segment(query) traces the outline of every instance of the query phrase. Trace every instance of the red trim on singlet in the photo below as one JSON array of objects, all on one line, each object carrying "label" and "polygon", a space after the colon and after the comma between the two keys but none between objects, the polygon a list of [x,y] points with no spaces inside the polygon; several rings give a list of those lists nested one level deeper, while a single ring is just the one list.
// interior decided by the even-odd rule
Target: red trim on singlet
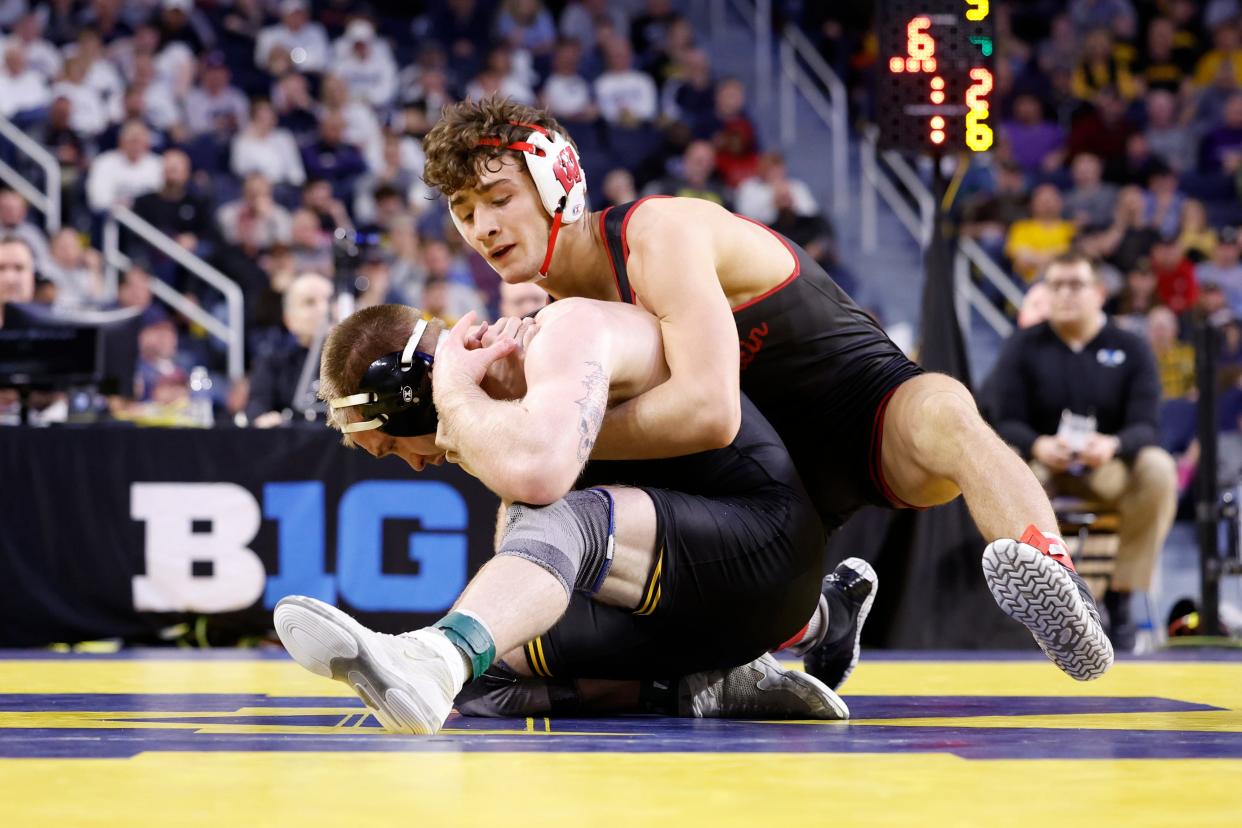
[{"label": "red trim on singlet", "polygon": [[788,640],[773,649],[773,652],[786,649],[798,643],[802,640],[810,626],[810,621],[808,621],[797,633]]},{"label": "red trim on singlet", "polygon": [[761,294],[731,309],[733,313],[737,313],[767,298],[783,289],[793,282],[800,274],[800,260],[796,252],[786,239],[766,225],[747,217],[734,213],[735,216],[765,229],[781,242],[792,256],[794,261],[793,271],[786,279],[777,285]]},{"label": "red trim on singlet", "polygon": [[619,277],[617,271],[611,250],[607,243],[607,235],[605,222],[608,214],[614,207],[610,206],[601,211],[599,221],[601,238],[604,240],[607,257],[617,290],[619,298],[623,299]]},{"label": "red trim on singlet", "polygon": [[[651,199],[657,199],[670,198],[673,196],[656,194],[644,197],[639,199],[633,203],[623,219],[620,232],[622,246],[623,260],[628,263],[629,251],[627,235],[628,222],[638,207],[644,202]],[[630,290],[632,298],[632,304],[639,305],[639,297],[631,279],[630,279]]]},{"label": "red trim on singlet", "polygon": [[884,426],[886,411],[892,397],[901,385],[898,385],[889,391],[883,398],[877,407],[875,412],[870,444],[869,469],[872,481],[890,503],[899,508],[912,509],[920,511],[925,510],[930,507],[921,507],[906,503],[893,492],[884,477],[882,467],[882,450]]}]

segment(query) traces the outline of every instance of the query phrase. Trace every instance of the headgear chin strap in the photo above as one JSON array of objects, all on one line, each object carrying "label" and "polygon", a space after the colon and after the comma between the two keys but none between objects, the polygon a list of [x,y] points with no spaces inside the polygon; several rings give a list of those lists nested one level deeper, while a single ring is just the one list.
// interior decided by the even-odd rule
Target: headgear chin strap
[{"label": "headgear chin strap", "polygon": [[520,152],[533,179],[545,209],[553,218],[545,258],[538,274],[538,278],[546,278],[561,224],[577,222],[586,214],[586,179],[578,154],[567,138],[538,125],[515,122],[510,122],[515,126],[526,127],[532,130],[526,140],[503,144],[499,138],[484,138],[479,141],[479,146],[493,146]]},{"label": "headgear chin strap", "polygon": [[356,407],[364,420],[341,425],[342,433],[353,433],[378,429],[389,435],[401,437],[436,433],[438,418],[432,399],[431,379],[434,355],[415,350],[429,323],[425,320],[419,320],[402,351],[393,352],[377,359],[369,366],[360,383],[358,393],[329,400],[330,409],[339,410]]}]

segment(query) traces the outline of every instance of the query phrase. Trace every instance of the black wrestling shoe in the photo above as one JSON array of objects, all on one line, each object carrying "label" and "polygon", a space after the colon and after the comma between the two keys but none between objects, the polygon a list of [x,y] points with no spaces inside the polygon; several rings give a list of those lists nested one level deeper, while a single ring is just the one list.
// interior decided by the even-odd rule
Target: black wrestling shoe
[{"label": "black wrestling shoe", "polygon": [[859,661],[861,632],[878,590],[878,578],[870,564],[860,558],[847,558],[824,578],[821,592],[829,609],[827,622],[828,629],[822,641],[803,656],[806,671],[834,690],[838,689],[849,676]]},{"label": "black wrestling shoe", "polygon": [[1104,602],[1108,615],[1108,636],[1113,645],[1115,652],[1130,653],[1134,651],[1137,641],[1137,628],[1131,616],[1130,607],[1131,594],[1127,592],[1120,592],[1109,590],[1105,593]]}]

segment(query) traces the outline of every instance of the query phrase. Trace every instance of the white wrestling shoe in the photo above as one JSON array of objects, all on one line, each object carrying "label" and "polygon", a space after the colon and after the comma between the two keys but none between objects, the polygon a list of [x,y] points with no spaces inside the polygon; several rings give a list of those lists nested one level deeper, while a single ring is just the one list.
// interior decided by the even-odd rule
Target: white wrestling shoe
[{"label": "white wrestling shoe", "polygon": [[846,703],[823,683],[807,673],[784,669],[771,654],[765,654],[754,661],[727,671],[709,671],[685,676],[681,687],[683,715],[699,718],[844,720],[850,718]]},{"label": "white wrestling shoe", "polygon": [[989,545],[983,554],[982,567],[991,593],[1004,612],[1027,627],[1042,650],[1060,669],[1077,680],[1084,681],[1101,677],[1113,663],[1114,651],[1101,623],[1098,610],[1087,585],[1069,565],[1064,548],[1030,527],[1021,540],[1001,539]]},{"label": "white wrestling shoe", "polygon": [[427,628],[397,636],[373,632],[333,606],[306,596],[288,596],[279,601],[274,612],[275,629],[288,652],[301,666],[321,676],[349,684],[388,732],[427,735],[438,733],[452,710],[454,698],[466,681],[466,668],[459,650],[437,629]]}]

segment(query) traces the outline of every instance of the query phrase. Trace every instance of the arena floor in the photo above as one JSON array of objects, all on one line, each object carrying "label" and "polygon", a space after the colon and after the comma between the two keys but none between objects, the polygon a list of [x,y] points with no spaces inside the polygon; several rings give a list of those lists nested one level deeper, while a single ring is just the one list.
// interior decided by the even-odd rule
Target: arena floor
[{"label": "arena floor", "polygon": [[485,720],[450,719],[448,730],[434,739],[385,735],[344,687],[305,672],[279,653],[158,651],[107,656],[0,653],[0,826],[355,826],[558,826],[1057,825],[1242,825],[1242,652],[1177,653],[1154,660],[1121,662],[1100,682],[1076,684],[1040,658],[918,653],[868,656],[845,688],[855,718],[849,723],[756,723],[645,718]]}]

